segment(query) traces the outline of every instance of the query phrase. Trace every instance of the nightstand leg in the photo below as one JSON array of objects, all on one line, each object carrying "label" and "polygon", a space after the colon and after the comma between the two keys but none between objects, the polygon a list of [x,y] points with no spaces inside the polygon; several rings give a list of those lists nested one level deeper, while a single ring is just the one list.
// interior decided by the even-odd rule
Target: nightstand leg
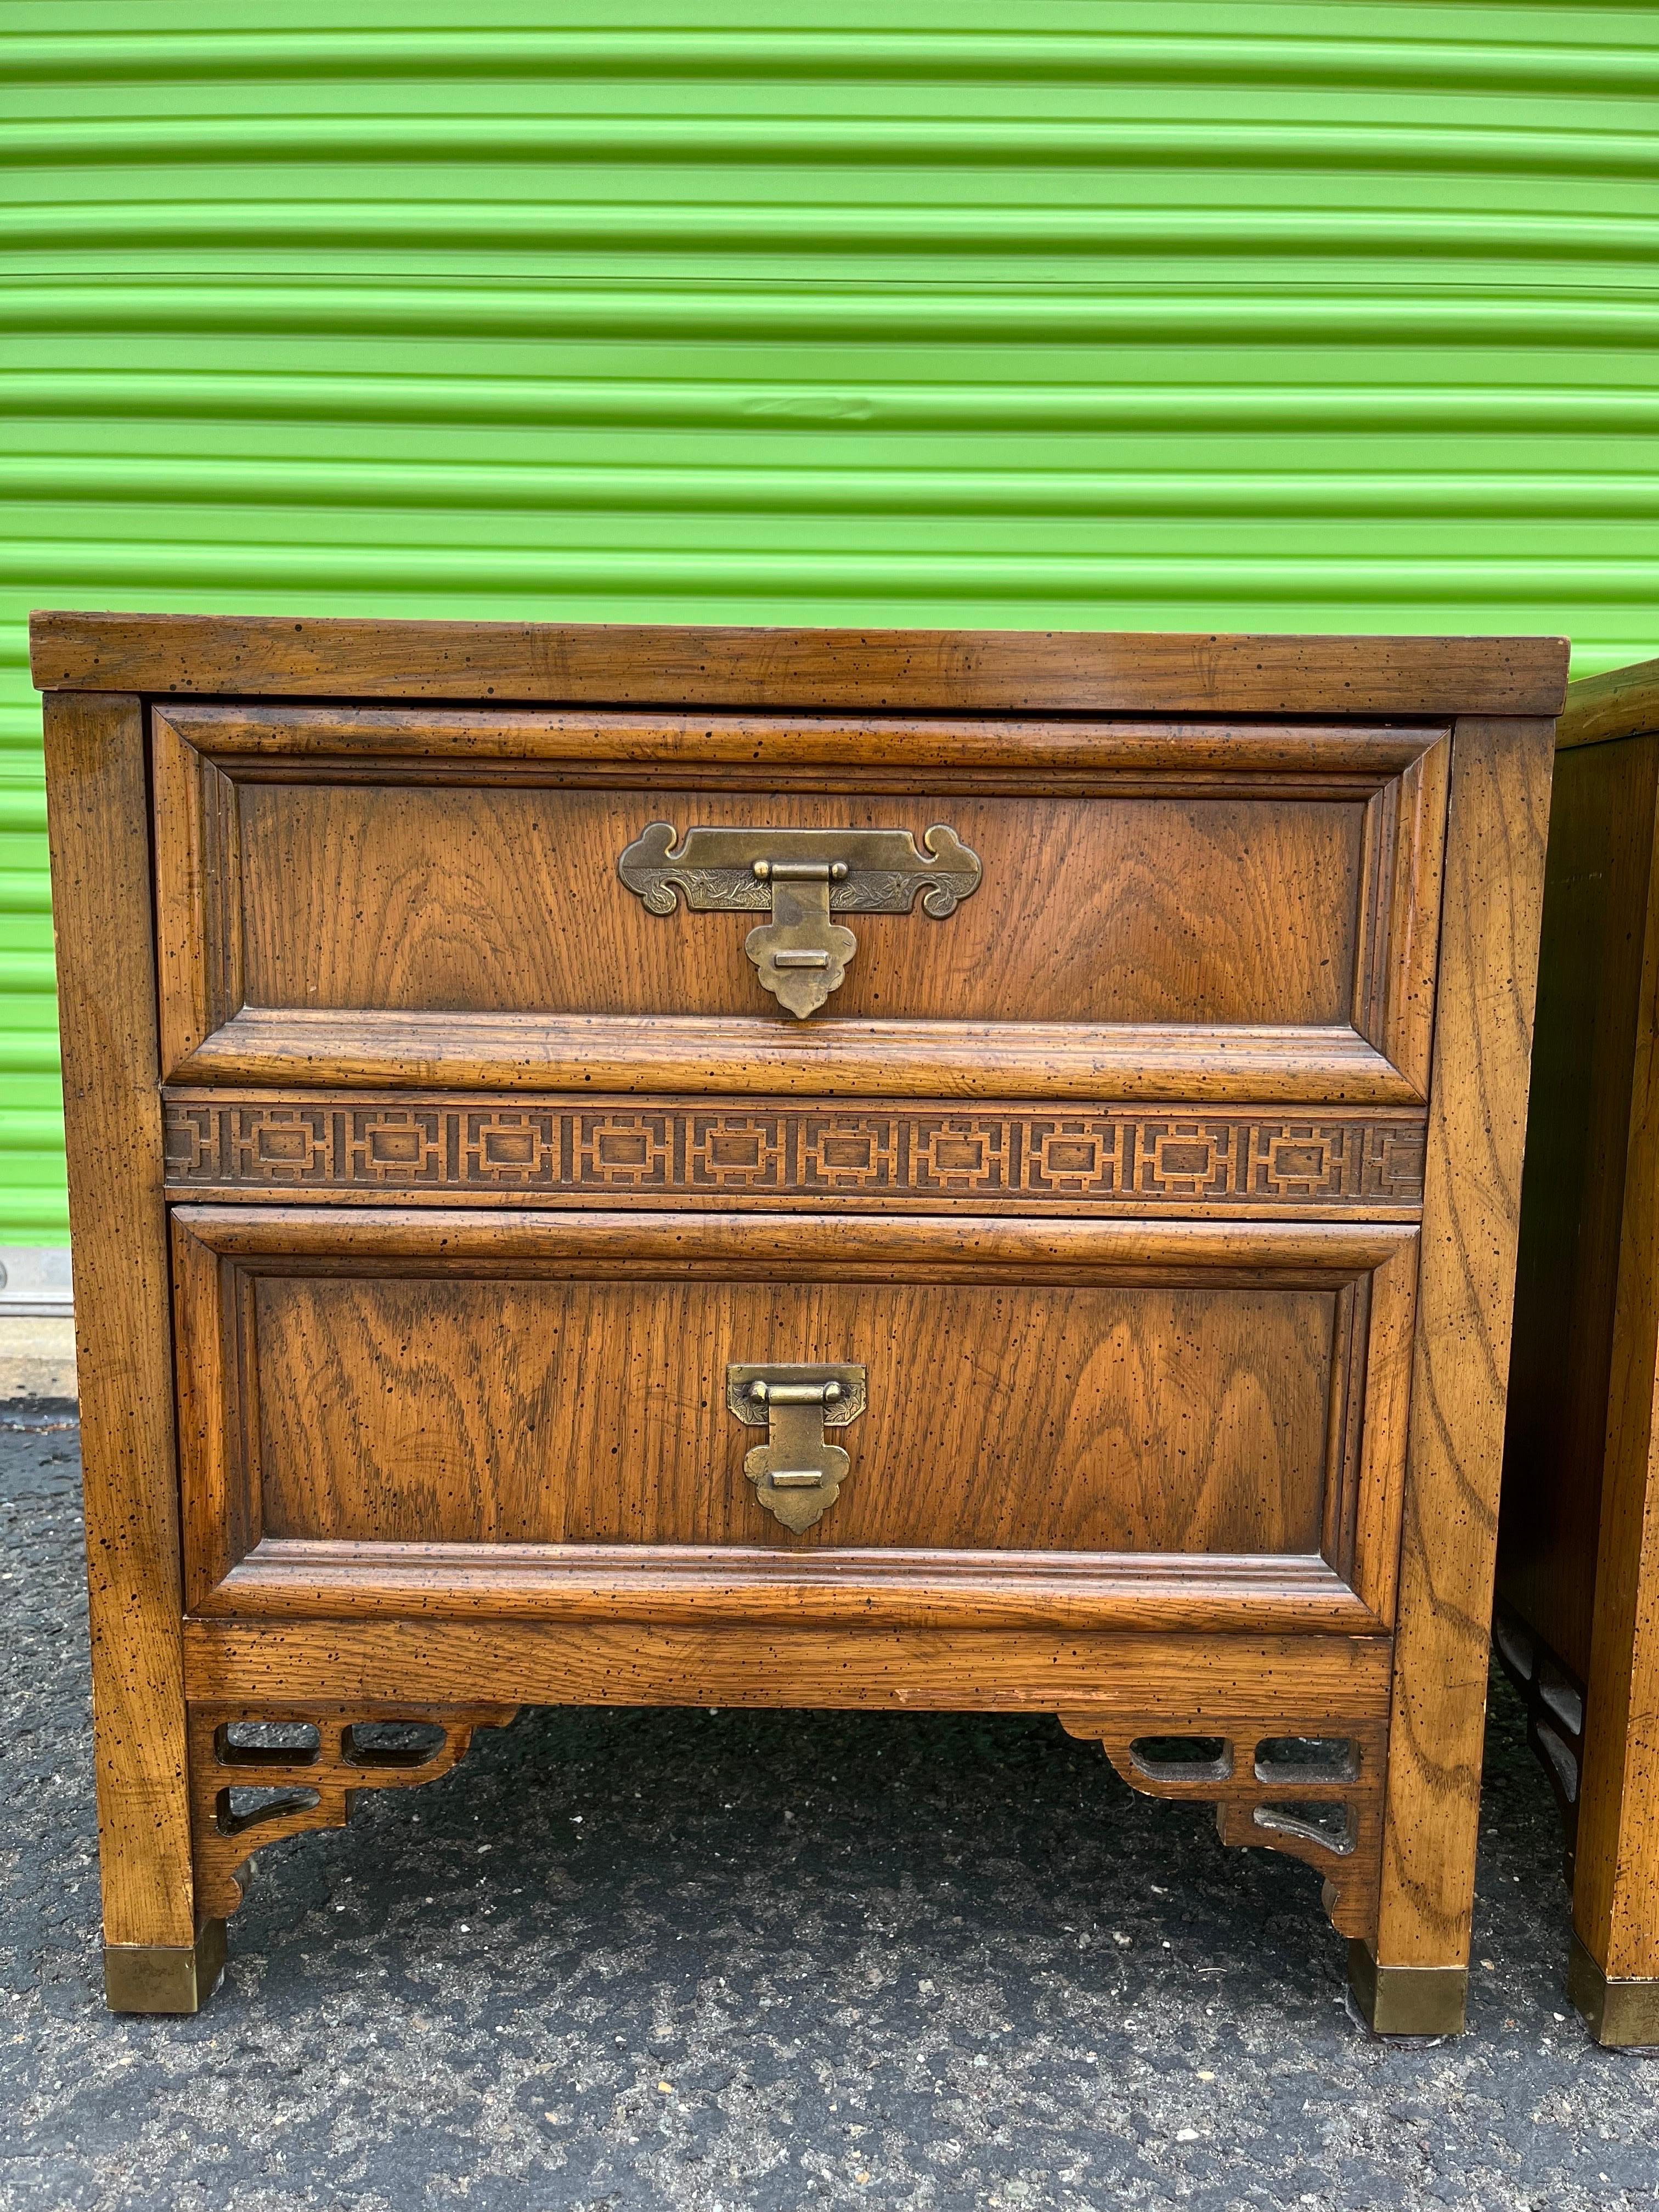
[{"label": "nightstand leg", "polygon": [[1586,1690],[1574,1868],[1573,1933],[1568,1990],[1599,2043],[1621,2046],[1659,2044],[1659,1146],[1654,1139],[1659,1089],[1659,898],[1650,878],[1646,912],[1620,1227],[1589,1677]]},{"label": "nightstand leg", "polygon": [[1380,1905],[1376,1941],[1351,1951],[1350,1978],[1358,2005],[1377,2034],[1453,2034],[1465,2023],[1498,1515],[1553,744],[1550,722],[1460,718],[1455,726],[1437,1005],[1444,1011],[1435,1027],[1397,1611]]},{"label": "nightstand leg", "polygon": [[197,1923],[192,1869],[182,1644],[183,1596],[161,1121],[143,708],[136,696],[52,692],[44,702],[81,1413],[100,1866],[108,2000],[116,2009],[191,2011],[207,1996],[223,1962],[222,1928]]}]

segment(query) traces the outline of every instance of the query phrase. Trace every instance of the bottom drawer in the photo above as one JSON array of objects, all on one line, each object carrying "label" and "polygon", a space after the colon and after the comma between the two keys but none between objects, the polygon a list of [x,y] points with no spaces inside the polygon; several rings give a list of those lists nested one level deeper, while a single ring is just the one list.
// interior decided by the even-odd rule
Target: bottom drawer
[{"label": "bottom drawer", "polygon": [[986,1606],[1108,1621],[1386,1626],[1397,1535],[1416,1231],[1394,1225],[438,1212],[222,1206],[179,1208],[174,1218],[182,1464],[190,1597],[195,1611],[342,1611],[417,1595],[422,1609],[759,1611],[777,1605],[983,1619]]}]

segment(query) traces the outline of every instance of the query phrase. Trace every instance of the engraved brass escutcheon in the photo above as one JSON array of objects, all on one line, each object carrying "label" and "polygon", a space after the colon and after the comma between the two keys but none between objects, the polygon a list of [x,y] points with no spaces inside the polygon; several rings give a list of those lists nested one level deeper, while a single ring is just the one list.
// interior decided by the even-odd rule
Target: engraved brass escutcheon
[{"label": "engraved brass escutcheon", "polygon": [[757,1501],[796,1534],[811,1528],[836,1501],[851,1464],[848,1452],[825,1439],[825,1428],[847,1425],[864,1412],[867,1400],[866,1370],[859,1365],[757,1365],[729,1364],[726,1390],[729,1410],[745,1425],[769,1426],[768,1443],[750,1448],[744,1458],[744,1474],[756,1485]]},{"label": "engraved brass escutcheon", "polygon": [[831,919],[836,913],[909,913],[920,894],[924,912],[943,920],[980,884],[981,862],[947,825],[935,824],[926,830],[921,848],[908,830],[860,830],[690,828],[677,848],[673,824],[651,823],[618,859],[618,875],[654,915],[672,914],[681,896],[692,911],[750,911],[771,908],[771,921],[749,932],[744,947],[763,986],[799,1019],[822,1006],[842,981],[858,946],[853,931]]}]

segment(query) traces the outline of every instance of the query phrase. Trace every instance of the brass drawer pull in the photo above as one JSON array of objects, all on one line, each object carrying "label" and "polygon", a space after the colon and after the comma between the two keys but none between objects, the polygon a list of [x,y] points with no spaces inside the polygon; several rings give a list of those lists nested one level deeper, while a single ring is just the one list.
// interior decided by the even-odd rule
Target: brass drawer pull
[{"label": "brass drawer pull", "polygon": [[835,1503],[851,1462],[846,1450],[825,1439],[825,1428],[848,1424],[864,1411],[867,1399],[866,1370],[863,1366],[763,1366],[732,1364],[727,1368],[727,1403],[732,1413],[746,1425],[769,1426],[768,1443],[750,1448],[744,1458],[744,1474],[755,1484],[759,1502],[794,1533],[808,1528]]},{"label": "brass drawer pull", "polygon": [[771,907],[771,922],[750,931],[744,947],[763,987],[799,1018],[813,1012],[839,986],[858,947],[854,932],[831,920],[832,912],[909,913],[920,893],[924,911],[942,920],[978,886],[982,871],[978,857],[945,824],[927,829],[920,848],[909,830],[690,828],[677,848],[673,824],[650,823],[618,859],[618,875],[654,915],[671,915],[682,895],[692,911],[750,911]]}]

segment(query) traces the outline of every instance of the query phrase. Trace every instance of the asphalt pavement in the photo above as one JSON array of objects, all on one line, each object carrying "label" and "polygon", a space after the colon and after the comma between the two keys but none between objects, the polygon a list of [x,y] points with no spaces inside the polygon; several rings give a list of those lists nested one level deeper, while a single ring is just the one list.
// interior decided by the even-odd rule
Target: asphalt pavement
[{"label": "asphalt pavement", "polygon": [[1569,1920],[1555,1812],[1507,1686],[1493,1686],[1469,2034],[1437,2043],[1379,2044],[1357,2021],[1312,1869],[1265,1850],[1224,1851],[1203,1810],[1136,1798],[1098,1753],[1043,1717],[549,1709],[483,1735],[454,1774],[421,1790],[365,1796],[349,1828],[269,1846],[234,1923],[226,1982],[195,2019],[117,2019],[102,2008],[76,1427],[48,1407],[0,1426],[0,1626],[5,1778],[0,1827],[0,2206],[20,2212],[283,2212],[477,2207],[497,2212],[800,2212],[800,2208],[1390,2208],[1553,2212],[1659,2203],[1659,2057],[1595,2050],[1562,1993]]}]

